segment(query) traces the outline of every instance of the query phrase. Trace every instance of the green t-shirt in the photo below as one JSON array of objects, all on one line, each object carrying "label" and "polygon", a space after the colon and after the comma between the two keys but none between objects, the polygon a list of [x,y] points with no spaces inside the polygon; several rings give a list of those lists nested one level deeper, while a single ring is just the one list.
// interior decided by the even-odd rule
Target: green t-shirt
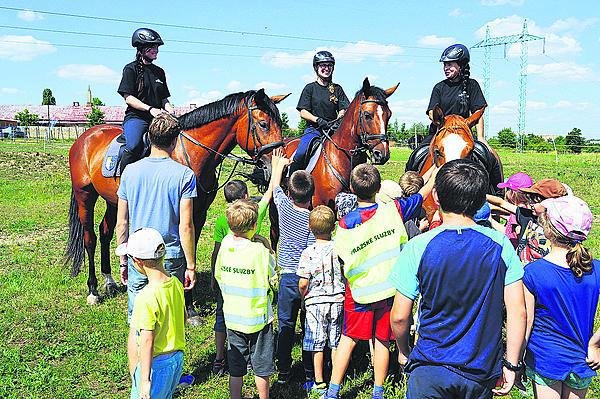
[{"label": "green t-shirt", "polygon": [[[230,232],[229,228],[225,214],[221,214],[217,219],[215,223],[215,227],[213,235],[214,242],[222,242],[223,238]],[[258,204],[258,212],[256,234],[260,234],[262,223],[266,214],[268,207],[269,202],[261,200]]]},{"label": "green t-shirt", "polygon": [[143,288],[135,298],[132,319],[132,325],[137,331],[145,330],[154,331],[153,356],[185,349],[185,335],[184,331],[185,317],[184,311],[185,303],[182,283],[175,277],[171,276],[165,283],[150,283]]}]

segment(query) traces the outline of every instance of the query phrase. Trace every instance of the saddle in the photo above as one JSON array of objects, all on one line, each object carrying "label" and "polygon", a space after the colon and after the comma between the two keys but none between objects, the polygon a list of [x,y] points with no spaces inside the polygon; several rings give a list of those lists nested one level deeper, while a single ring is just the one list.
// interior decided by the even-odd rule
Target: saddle
[{"label": "saddle", "polygon": [[[120,176],[120,166],[119,168],[122,153],[125,147],[126,140],[124,134],[122,133],[112,140],[108,146],[102,164],[102,177],[115,178]],[[143,134],[143,150],[140,159],[149,155],[150,151],[150,143],[148,133]]]},{"label": "saddle", "polygon": [[[299,165],[299,169],[306,169],[310,162],[313,156],[321,146],[325,138],[322,134],[321,136],[312,138],[309,144],[308,149],[303,155],[301,159],[297,161]],[[295,152],[294,155],[295,158]]]},{"label": "saddle", "polygon": [[[468,158],[478,163],[485,168],[489,175],[490,185],[488,192],[494,195],[501,195],[502,190],[497,188],[497,184],[503,181],[501,168],[496,158],[486,145],[478,141],[474,141],[474,147]],[[419,145],[411,154],[406,164],[405,171],[414,171],[418,172],[422,168],[429,153],[429,142]]]}]

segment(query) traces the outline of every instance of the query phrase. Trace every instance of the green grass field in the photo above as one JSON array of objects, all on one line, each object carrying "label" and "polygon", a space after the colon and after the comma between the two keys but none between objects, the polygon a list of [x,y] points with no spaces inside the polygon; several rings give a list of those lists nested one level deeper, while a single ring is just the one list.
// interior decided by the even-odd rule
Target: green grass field
[{"label": "green grass field", "polygon": [[[126,294],[104,299],[100,305],[92,307],[85,303],[87,271],[72,279],[63,264],[63,254],[67,236],[67,216],[70,194],[70,182],[67,158],[69,143],[49,143],[0,141],[0,398],[124,398],[129,396],[130,383],[127,371],[126,344],[127,333],[126,314]],[[186,330],[188,345],[184,371],[196,375],[197,383],[182,394],[182,398],[227,398],[227,377],[216,378],[209,373],[214,354],[212,331],[214,307],[208,287],[212,232],[216,216],[225,209],[222,194],[218,196],[211,209],[198,246],[198,262],[200,266],[199,288],[196,292],[197,304],[203,317],[203,325]],[[600,157],[594,154],[560,155],[557,163],[553,154],[519,154],[502,152],[505,175],[524,170],[535,178],[556,177],[570,185],[577,195],[588,201],[594,214],[594,230],[586,245],[596,254],[600,254],[600,227],[597,219],[600,214]],[[369,398],[372,378],[365,355],[358,354],[354,360],[355,367],[350,372],[343,391],[343,398]],[[381,168],[384,178],[398,180],[410,151],[403,149],[394,149],[390,162]],[[300,391],[293,386],[273,387],[273,398],[302,398]],[[402,384],[391,380],[386,386],[386,398],[403,398]],[[595,382],[588,397],[600,398],[600,385]],[[294,351],[296,373],[300,374],[299,345]],[[252,379],[248,379],[245,389],[246,397],[253,397]],[[104,210],[101,203],[96,209],[97,221]],[[112,268],[118,263],[115,256]],[[97,266],[99,279],[103,283]]]}]

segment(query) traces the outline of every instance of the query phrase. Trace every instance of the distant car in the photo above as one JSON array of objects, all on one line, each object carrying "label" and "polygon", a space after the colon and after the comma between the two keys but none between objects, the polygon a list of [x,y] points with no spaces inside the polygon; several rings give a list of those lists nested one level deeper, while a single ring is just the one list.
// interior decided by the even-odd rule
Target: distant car
[{"label": "distant car", "polygon": [[24,138],[26,137],[26,133],[18,127],[9,126],[1,131],[2,137],[11,139],[18,138]]}]

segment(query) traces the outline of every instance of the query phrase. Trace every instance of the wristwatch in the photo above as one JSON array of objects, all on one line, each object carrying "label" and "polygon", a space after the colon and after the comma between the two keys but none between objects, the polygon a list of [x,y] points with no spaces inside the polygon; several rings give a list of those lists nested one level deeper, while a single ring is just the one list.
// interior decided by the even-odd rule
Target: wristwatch
[{"label": "wristwatch", "polygon": [[506,359],[504,357],[503,362],[503,366],[512,371],[517,372],[523,370],[524,366],[525,366],[523,361],[519,361],[517,365],[515,365],[510,362]]}]

